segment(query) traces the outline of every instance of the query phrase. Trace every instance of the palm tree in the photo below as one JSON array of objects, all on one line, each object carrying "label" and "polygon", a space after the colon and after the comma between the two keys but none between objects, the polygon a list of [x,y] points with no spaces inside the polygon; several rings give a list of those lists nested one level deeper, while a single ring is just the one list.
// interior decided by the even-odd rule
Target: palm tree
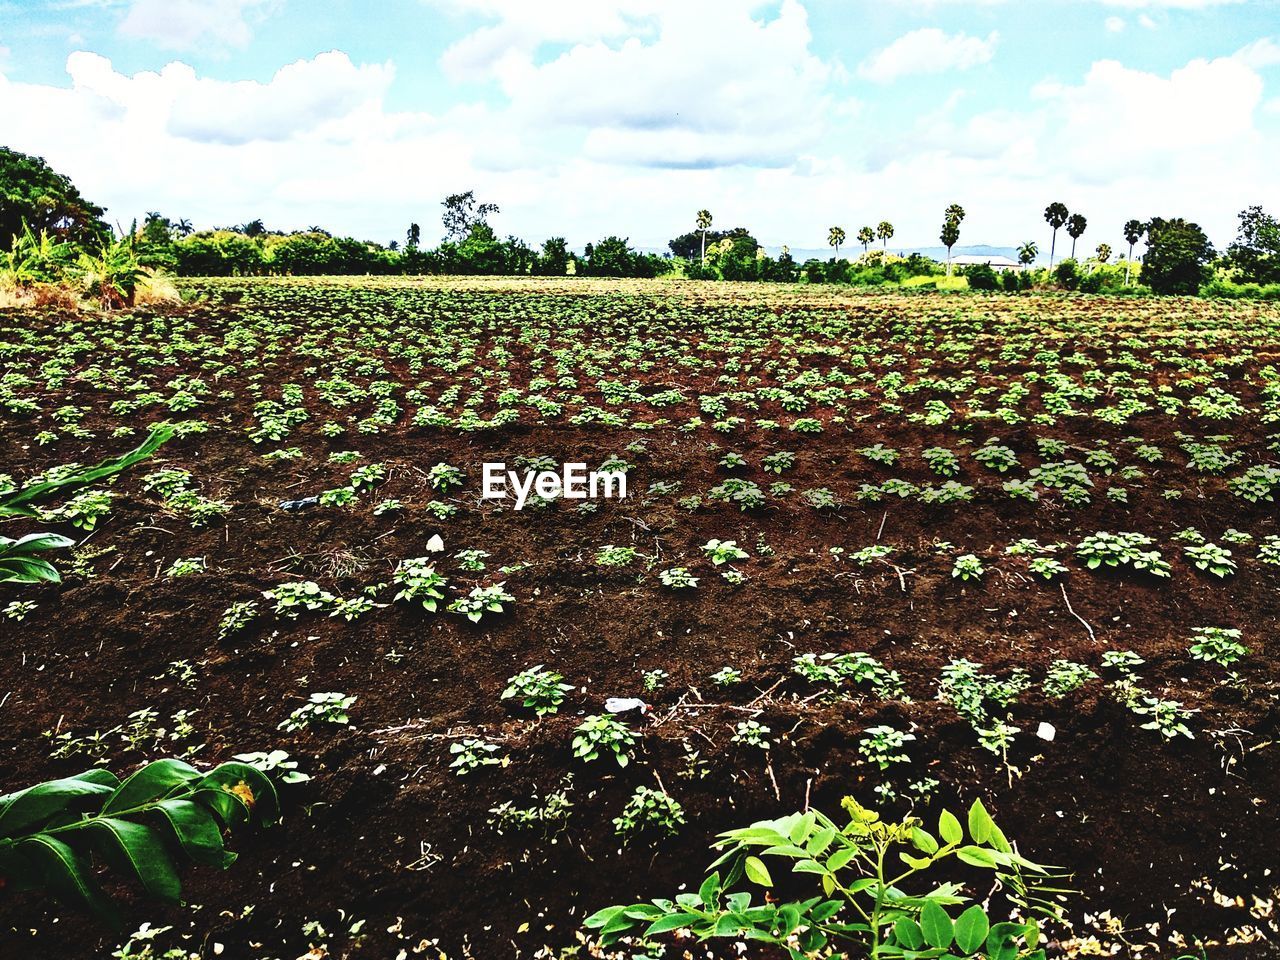
[{"label": "palm tree", "polygon": [[834,226],[829,229],[828,240],[828,244],[835,249],[835,256],[838,260],[840,247],[846,239],[846,233],[840,226]]},{"label": "palm tree", "polygon": [[1033,241],[1027,241],[1019,247],[1018,253],[1019,261],[1024,267],[1029,267],[1034,261],[1038,253],[1038,245]]},{"label": "palm tree", "polygon": [[1141,238],[1146,231],[1146,225],[1137,219],[1132,219],[1124,224],[1124,235],[1129,247],[1129,251],[1126,266],[1125,285],[1128,286],[1130,282],[1130,272],[1134,246]]},{"label": "palm tree", "polygon": [[702,232],[701,253],[701,262],[705,264],[706,243],[707,233],[711,226],[713,221],[712,215],[707,209],[702,209],[697,212],[696,217],[696,222],[698,229]]},{"label": "palm tree", "polygon": [[887,255],[887,241],[894,236],[894,227],[889,221],[881,221],[876,229],[876,236],[881,239],[884,245],[884,251]]},{"label": "palm tree", "polygon": [[963,207],[957,204],[950,204],[944,212],[944,222],[940,236],[940,240],[947,249],[947,275],[951,277],[952,269],[952,248],[959,238],[960,234],[960,224],[966,215]]},{"label": "palm tree", "polygon": [[869,226],[865,226],[858,231],[857,238],[861,242],[864,247],[864,255],[865,255],[871,242],[876,238],[875,230]]},{"label": "palm tree", "polygon": [[193,226],[189,219],[183,218],[178,221],[175,228],[180,237],[188,237],[193,231]]},{"label": "palm tree", "polygon": [[952,219],[948,219],[944,221],[940,236],[941,243],[947,248],[947,275],[951,276],[952,271],[951,254],[952,248],[959,238],[959,222]]},{"label": "palm tree", "polygon": [[1104,264],[1108,262],[1112,253],[1112,248],[1105,242],[1099,244],[1096,249],[1096,256],[1099,263]]},{"label": "palm tree", "polygon": [[1053,202],[1046,207],[1044,215],[1046,221],[1051,227],[1053,231],[1051,246],[1050,268],[1052,268],[1056,246],[1056,233],[1068,220],[1070,215],[1066,206],[1059,202]]},{"label": "palm tree", "polygon": [[1087,227],[1087,220],[1082,214],[1076,213],[1070,216],[1067,225],[1067,231],[1072,239],[1071,259],[1075,259],[1076,242],[1085,231]]}]

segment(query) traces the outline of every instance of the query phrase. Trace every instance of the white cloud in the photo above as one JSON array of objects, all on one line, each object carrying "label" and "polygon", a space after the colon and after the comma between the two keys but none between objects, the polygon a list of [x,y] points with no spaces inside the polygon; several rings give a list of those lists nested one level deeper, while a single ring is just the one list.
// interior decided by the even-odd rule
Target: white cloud
[{"label": "white cloud", "polygon": [[1130,9],[1159,8],[1189,10],[1198,10],[1243,3],[1248,0],[1097,0],[1105,5]]},{"label": "white cloud", "polygon": [[277,0],[133,0],[119,27],[120,33],[126,36],[151,41],[166,49],[175,50],[192,50],[211,44],[217,47],[245,47],[253,37],[250,21],[267,16],[277,4]]},{"label": "white cloud", "polygon": [[[502,0],[443,0],[447,8],[463,7],[499,21],[468,34],[447,50],[441,63],[448,75],[461,79],[494,81],[508,99],[505,122],[532,137],[553,128],[580,132],[585,155],[595,160],[678,168],[740,164],[769,166],[788,163],[820,137],[831,102],[824,89],[836,70],[811,53],[807,13],[797,0],[783,0],[774,17],[755,17],[753,10],[767,3],[707,0],[692,4],[670,0],[613,0],[591,3],[563,0],[554,9]],[[547,44],[572,44],[548,60],[538,55]]]},{"label": "white cloud", "polygon": [[1116,16],[1111,16],[1105,19],[1105,27],[1108,33],[1118,33],[1123,32],[1126,26],[1126,22],[1123,18]]},{"label": "white cloud", "polygon": [[1254,69],[1264,69],[1275,66],[1280,65],[1280,44],[1274,39],[1266,37],[1250,43],[1236,52],[1235,58]]},{"label": "white cloud", "polygon": [[865,60],[859,68],[859,74],[864,78],[878,82],[888,82],[909,75],[938,73],[971,68],[991,61],[998,41],[998,33],[993,31],[984,39],[961,33],[949,35],[937,28],[922,28],[906,34]]}]

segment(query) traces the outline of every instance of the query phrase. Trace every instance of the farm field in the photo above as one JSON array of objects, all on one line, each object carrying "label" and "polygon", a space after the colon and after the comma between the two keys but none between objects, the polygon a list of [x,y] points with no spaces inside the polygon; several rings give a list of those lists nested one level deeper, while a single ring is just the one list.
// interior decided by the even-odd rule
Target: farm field
[{"label": "farm field", "polygon": [[[605,907],[698,890],[719,832],[814,807],[836,816],[846,795],[893,818],[985,805],[1023,855],[1069,872],[1062,920],[1044,926],[1053,952],[1135,956],[1274,957],[1280,937],[1280,666],[1280,306],[1264,302],[1058,296],[881,295],[797,286],[505,279],[183,280],[189,304],[100,313],[0,310],[0,471],[10,489],[65,463],[91,464],[127,451],[163,420],[178,432],[144,463],[51,504],[42,518],[5,522],[4,537],[51,529],[77,542],[51,557],[62,583],[0,588],[0,781],[4,790],[101,766],[123,775],[147,760],[177,756],[199,766],[278,749],[310,780],[281,784],[282,823],[232,836],[233,866],[183,870],[184,908],[142,900],[134,885],[107,882],[130,919],[122,935],[37,894],[0,889],[0,957],[106,958],[142,921],[163,928],[155,947],[226,958],[601,956],[585,918]],[[484,463],[549,470],[574,461],[627,474],[626,499],[482,499]],[[618,956],[739,956],[730,940],[704,946],[663,934]],[[607,698],[641,698],[647,709],[608,714]],[[957,873],[982,899],[991,879]]]}]

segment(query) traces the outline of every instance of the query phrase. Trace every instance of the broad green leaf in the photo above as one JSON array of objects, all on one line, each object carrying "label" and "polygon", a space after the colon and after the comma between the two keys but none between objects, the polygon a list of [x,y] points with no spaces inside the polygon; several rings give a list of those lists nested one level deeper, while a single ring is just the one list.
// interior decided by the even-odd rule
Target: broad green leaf
[{"label": "broad green leaf", "polygon": [[939,834],[947,845],[959,844],[963,839],[963,830],[958,819],[950,811],[943,810],[940,815],[938,828]]},{"label": "broad green leaf", "polygon": [[55,815],[67,812],[78,812],[90,809],[112,793],[112,788],[103,783],[76,777],[70,777],[36,785],[16,794],[0,815],[0,837],[18,837],[45,823]]},{"label": "broad green leaf", "polygon": [[18,847],[35,865],[48,889],[65,902],[73,906],[85,907],[118,929],[122,926],[118,913],[101,892],[78,854],[66,843],[54,836],[46,834],[37,834],[22,841]]},{"label": "broad green leaf", "polygon": [[218,822],[210,811],[204,806],[186,799],[162,800],[155,808],[171,828],[183,853],[194,863],[222,868],[229,866],[237,856],[225,849],[221,830]]},{"label": "broad green leaf", "polygon": [[969,811],[968,822],[970,836],[976,844],[984,844],[988,842],[995,827],[994,823],[980,800],[975,800]]},{"label": "broad green leaf", "polygon": [[894,924],[893,931],[898,944],[910,950],[917,950],[924,944],[924,936],[920,925],[914,920],[908,917],[901,917]]},{"label": "broad green leaf", "polygon": [[972,846],[958,848],[955,855],[962,861],[972,866],[988,868],[993,868],[997,866],[997,859],[993,852],[985,848]]},{"label": "broad green leaf", "polygon": [[943,907],[933,900],[927,900],[920,914],[920,926],[926,940],[930,946],[939,949],[944,949],[950,946],[953,938],[953,922]]},{"label": "broad green leaf", "polygon": [[645,931],[646,937],[688,926],[697,921],[697,915],[681,912],[661,918],[650,925]]},{"label": "broad green leaf", "polygon": [[201,773],[184,762],[173,759],[164,759],[147,764],[125,780],[102,808],[102,814],[113,814],[151,803],[164,797],[174,788],[201,779]]},{"label": "broad green leaf", "polygon": [[986,940],[989,930],[989,922],[985,912],[980,905],[974,904],[964,911],[955,922],[955,942],[964,954],[971,954],[977,951]]},{"label": "broad green leaf", "polygon": [[752,882],[765,887],[771,887],[773,883],[767,867],[760,859],[754,856],[748,856],[743,863],[746,875]]},{"label": "broad green leaf", "polygon": [[178,902],[181,890],[178,876],[168,853],[156,832],[147,826],[118,818],[104,817],[85,822],[84,831],[94,839],[96,849],[106,861],[119,870],[133,874],[149,896],[169,902]]}]

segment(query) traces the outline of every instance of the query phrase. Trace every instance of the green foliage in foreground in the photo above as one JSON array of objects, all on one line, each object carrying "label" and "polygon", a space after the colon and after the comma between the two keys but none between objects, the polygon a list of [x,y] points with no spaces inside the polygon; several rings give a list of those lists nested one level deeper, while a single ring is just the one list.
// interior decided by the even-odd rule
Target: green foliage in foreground
[{"label": "green foliage in foreground", "polygon": [[0,536],[0,583],[14,583],[31,584],[43,581],[57,583],[62,579],[52,564],[35,555],[40,552],[57,549],[65,549],[74,545],[73,541],[60,535],[48,532],[28,534],[15,540]]},{"label": "green foliage in foreground", "polygon": [[230,761],[204,773],[181,761],[169,759],[151,762],[122,782],[108,770],[94,769],[78,775],[40,784],[0,798],[0,875],[13,890],[45,890],[70,905],[85,908],[113,926],[120,926],[120,915],[94,877],[94,865],[102,864],[138,882],[149,897],[178,903],[181,892],[177,869],[184,862],[227,868],[236,856],[224,848],[223,832],[245,824],[273,825],[280,817],[276,789],[266,775],[248,764]]},{"label": "green foliage in foreground", "polygon": [[[890,824],[849,798],[844,799],[848,822],[843,827],[818,811],[797,814],[722,833],[715,847],[724,851],[697,892],[677,895],[675,899],[609,907],[587,918],[585,926],[599,931],[606,946],[626,936],[650,937],[686,927],[700,940],[725,937],[779,944],[795,960],[811,957],[831,947],[877,958],[986,958],[990,960],[1043,959],[1038,921],[992,922],[985,909],[962,894],[960,884],[937,879],[938,869],[949,861],[992,872],[1012,903],[1025,913],[1057,916],[1058,908],[1051,898],[1064,892],[1046,885],[1054,879],[1049,870],[1018,855],[979,800],[968,810],[967,828],[950,812],[941,812],[935,837],[914,816]],[[733,890],[744,881],[768,889],[775,885],[765,858],[790,865],[792,874],[812,875],[819,894],[802,900],[778,899],[753,904],[751,890]],[[923,882],[924,893],[912,893],[903,888],[912,881]]]},{"label": "green foliage in foreground", "polygon": [[56,475],[0,496],[0,519],[11,517],[39,517],[34,504],[47,500],[63,490],[78,488],[115,475],[149,457],[174,435],[174,428],[166,423],[153,427],[146,440],[134,449],[120,456],[106,459],[92,467],[59,470]]}]

